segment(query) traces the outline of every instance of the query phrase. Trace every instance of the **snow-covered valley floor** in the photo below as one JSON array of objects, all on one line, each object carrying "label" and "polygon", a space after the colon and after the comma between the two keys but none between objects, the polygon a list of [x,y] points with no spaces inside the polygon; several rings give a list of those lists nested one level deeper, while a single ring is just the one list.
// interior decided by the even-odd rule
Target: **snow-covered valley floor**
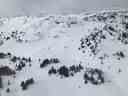
[{"label": "snow-covered valley floor", "polygon": [[57,96],[128,96],[128,82],[127,84],[128,78],[127,76],[128,72],[128,11],[116,10],[118,11],[106,11],[86,14],[61,16],[62,15],[50,15],[39,17],[31,17],[23,16],[25,17],[4,18],[0,18],[0,96]]}]

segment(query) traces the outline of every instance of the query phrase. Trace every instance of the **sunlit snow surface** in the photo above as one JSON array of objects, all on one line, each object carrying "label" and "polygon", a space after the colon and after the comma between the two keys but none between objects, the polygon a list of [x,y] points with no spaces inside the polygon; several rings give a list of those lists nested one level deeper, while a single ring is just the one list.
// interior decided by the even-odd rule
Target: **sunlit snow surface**
[{"label": "sunlit snow surface", "polygon": [[[2,78],[3,88],[0,89],[0,96],[61,96],[128,96],[128,75],[127,77],[128,71],[128,11],[106,11],[100,12],[87,14],[73,15],[64,16],[54,15],[39,17],[24,17],[4,18],[0,18],[0,52],[7,53],[11,53],[11,56],[30,58],[33,60],[29,63],[24,63],[27,65],[21,70],[16,70],[16,65],[20,63],[15,62],[11,62],[11,57],[0,58],[0,66],[8,66],[17,72],[16,73],[15,76],[1,76]],[[104,83],[95,85],[89,82],[85,85],[84,78],[84,74],[88,68],[97,68],[104,72]],[[80,63],[83,67],[83,70],[74,74],[73,76],[63,77],[58,74],[49,75],[48,72],[53,67],[57,69],[63,66],[69,67],[73,65],[79,65]],[[40,68],[40,64],[47,58],[58,58],[60,63],[54,64],[50,64],[44,68]],[[34,83],[25,90],[21,89],[21,82],[31,78],[34,78]],[[7,92],[7,88],[11,89]],[[10,84],[7,83],[10,82]]]}]

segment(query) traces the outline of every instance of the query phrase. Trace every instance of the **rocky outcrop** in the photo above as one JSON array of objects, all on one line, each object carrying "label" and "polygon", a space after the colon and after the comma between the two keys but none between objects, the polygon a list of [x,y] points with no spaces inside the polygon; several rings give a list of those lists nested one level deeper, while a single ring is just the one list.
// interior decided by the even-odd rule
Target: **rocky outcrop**
[{"label": "rocky outcrop", "polygon": [[16,72],[7,66],[3,66],[5,67],[1,67],[0,70],[0,88],[4,87],[3,86],[2,80],[2,76],[10,76],[16,74],[14,73]]}]

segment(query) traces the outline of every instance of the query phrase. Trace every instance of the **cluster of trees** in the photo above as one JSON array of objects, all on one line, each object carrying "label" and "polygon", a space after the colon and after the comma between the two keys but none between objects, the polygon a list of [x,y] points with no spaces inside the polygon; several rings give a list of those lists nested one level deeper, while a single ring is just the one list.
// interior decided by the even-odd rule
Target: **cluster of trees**
[{"label": "cluster of trees", "polygon": [[46,67],[51,64],[56,64],[60,62],[61,61],[57,58],[52,58],[50,59],[46,58],[46,60],[45,58],[41,64],[40,63],[40,68],[42,68]]},{"label": "cluster of trees", "polygon": [[82,71],[80,70],[83,70],[84,69],[82,65],[78,64],[80,65],[73,65],[68,67],[64,66],[59,67],[61,68],[56,69],[53,67],[51,67],[51,68],[48,72],[49,75],[53,75],[52,74],[56,75],[57,74],[62,77],[68,77],[73,76],[77,73]]}]

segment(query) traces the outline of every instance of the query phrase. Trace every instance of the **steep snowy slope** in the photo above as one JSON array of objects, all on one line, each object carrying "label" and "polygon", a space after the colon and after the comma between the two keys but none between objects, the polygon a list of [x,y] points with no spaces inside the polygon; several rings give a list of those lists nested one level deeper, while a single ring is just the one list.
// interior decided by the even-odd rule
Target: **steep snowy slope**
[{"label": "steep snowy slope", "polygon": [[127,76],[128,70],[128,11],[120,11],[106,11],[87,14],[74,15],[62,16],[57,15],[52,15],[41,17],[26,17],[4,18],[0,18],[0,88],[0,96],[57,96],[128,96],[127,82],[128,78]]}]

